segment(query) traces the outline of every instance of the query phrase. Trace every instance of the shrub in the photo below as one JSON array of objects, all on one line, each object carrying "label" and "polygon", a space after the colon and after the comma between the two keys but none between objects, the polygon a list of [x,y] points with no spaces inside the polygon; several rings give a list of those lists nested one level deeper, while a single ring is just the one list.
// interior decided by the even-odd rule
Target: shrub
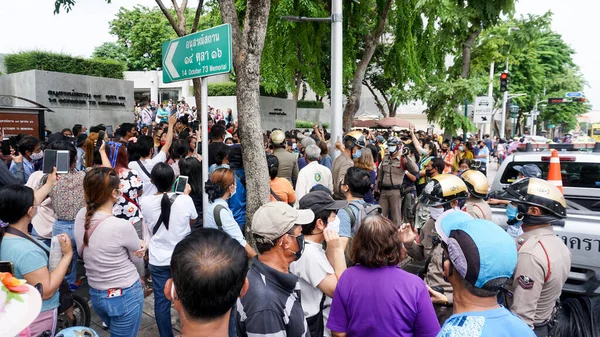
[{"label": "shrub", "polygon": [[[225,82],[223,83],[214,83],[208,85],[208,96],[236,96],[236,82]],[[283,98],[287,98],[288,96],[287,92],[284,91],[275,93],[267,93],[262,85],[260,87],[260,95],[262,96]]]},{"label": "shrub", "polygon": [[62,54],[40,51],[30,51],[26,52],[22,52],[5,56],[4,62],[8,74],[37,69],[42,70],[82,75],[96,76],[108,78],[123,79],[125,68],[124,64],[116,61],[103,59],[88,59]]},{"label": "shrub", "polygon": [[[296,120],[296,126],[294,126],[298,129],[311,129],[311,131],[313,127],[315,122],[302,120]],[[329,124],[325,123],[323,123],[323,128],[324,126],[327,130],[329,128]]]},{"label": "shrub", "polygon": [[320,101],[315,101],[311,100],[311,101],[302,100],[298,100],[297,103],[297,108],[319,109],[323,109],[324,107],[324,103]]}]

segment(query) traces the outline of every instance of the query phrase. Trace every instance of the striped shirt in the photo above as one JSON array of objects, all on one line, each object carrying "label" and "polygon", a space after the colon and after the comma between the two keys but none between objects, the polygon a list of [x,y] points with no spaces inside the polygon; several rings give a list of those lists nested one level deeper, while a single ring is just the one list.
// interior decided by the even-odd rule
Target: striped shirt
[{"label": "striped shirt", "polygon": [[254,257],[252,265],[248,273],[249,287],[248,291],[237,303],[237,328],[238,336],[247,337],[303,337],[310,336],[300,300],[300,286],[298,277],[292,274],[279,272],[260,261],[258,257]]}]

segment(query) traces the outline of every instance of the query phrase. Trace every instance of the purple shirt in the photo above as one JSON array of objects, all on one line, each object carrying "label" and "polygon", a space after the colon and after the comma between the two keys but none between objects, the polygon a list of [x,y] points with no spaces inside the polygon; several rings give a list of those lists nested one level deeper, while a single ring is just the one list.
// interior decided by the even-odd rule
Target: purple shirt
[{"label": "purple shirt", "polygon": [[346,270],[338,282],[334,295],[327,327],[331,330],[337,332],[345,332],[348,337],[357,336],[436,336],[440,329],[428,291],[423,280],[395,266],[375,268],[368,268],[358,265]]}]

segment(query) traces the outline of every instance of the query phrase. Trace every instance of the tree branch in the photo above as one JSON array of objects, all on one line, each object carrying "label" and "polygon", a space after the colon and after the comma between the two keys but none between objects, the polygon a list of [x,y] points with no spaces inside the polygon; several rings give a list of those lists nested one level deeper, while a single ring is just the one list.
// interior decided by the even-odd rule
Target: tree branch
[{"label": "tree branch", "polygon": [[242,49],[242,33],[238,18],[237,10],[235,6],[234,0],[219,0],[219,2],[222,18],[224,23],[228,23],[231,25],[232,33],[232,45],[234,57],[234,67],[237,74],[238,71],[238,67],[241,67],[241,62],[245,57]]},{"label": "tree branch", "polygon": [[195,16],[191,30],[190,34],[191,33],[193,33],[197,31],[200,17],[203,10],[203,0],[200,0],[198,6],[196,10]]},{"label": "tree branch", "polygon": [[379,18],[379,21],[377,26],[373,34],[369,36],[368,37],[367,42],[373,43],[377,44],[377,41],[380,37],[384,30],[387,19],[387,17],[391,8],[392,0],[387,0],[385,5]]},{"label": "tree branch", "polygon": [[171,0],[171,1],[176,12],[179,13],[179,7],[176,0]]},{"label": "tree branch", "polygon": [[184,36],[186,32],[181,32],[175,19],[168,10],[163,3],[162,0],[155,0],[157,4],[163,13],[167,18],[173,28],[179,37]]},{"label": "tree branch", "polygon": [[375,92],[373,88],[369,82],[365,79],[363,79],[363,83],[369,90],[373,96],[375,100],[375,103],[379,110],[385,118],[387,115],[379,98]]}]

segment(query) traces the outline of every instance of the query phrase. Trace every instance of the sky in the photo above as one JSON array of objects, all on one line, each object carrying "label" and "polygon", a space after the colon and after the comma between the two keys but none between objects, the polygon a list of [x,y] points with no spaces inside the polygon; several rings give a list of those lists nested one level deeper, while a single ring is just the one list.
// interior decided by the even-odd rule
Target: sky
[{"label": "sky", "polygon": [[[105,42],[117,40],[109,32],[108,22],[112,20],[120,7],[131,8],[137,4],[148,6],[155,6],[155,0],[112,0],[112,4],[106,4],[104,0],[80,0],[70,13],[63,12],[57,16],[53,14],[54,0],[21,0],[19,1],[2,1],[0,7],[3,13],[14,13],[14,15],[5,15],[0,22],[0,53],[11,53],[20,51],[37,49],[68,53],[74,55],[90,57],[95,47]],[[574,61],[580,68],[588,84],[584,92],[591,104],[595,104],[596,110],[600,110],[600,46],[594,37],[593,31],[597,30],[597,15],[600,11],[600,0],[522,0],[516,3],[516,16],[532,13],[540,15],[550,10],[554,13],[552,27],[554,31],[562,35],[564,40],[575,50]]]}]

